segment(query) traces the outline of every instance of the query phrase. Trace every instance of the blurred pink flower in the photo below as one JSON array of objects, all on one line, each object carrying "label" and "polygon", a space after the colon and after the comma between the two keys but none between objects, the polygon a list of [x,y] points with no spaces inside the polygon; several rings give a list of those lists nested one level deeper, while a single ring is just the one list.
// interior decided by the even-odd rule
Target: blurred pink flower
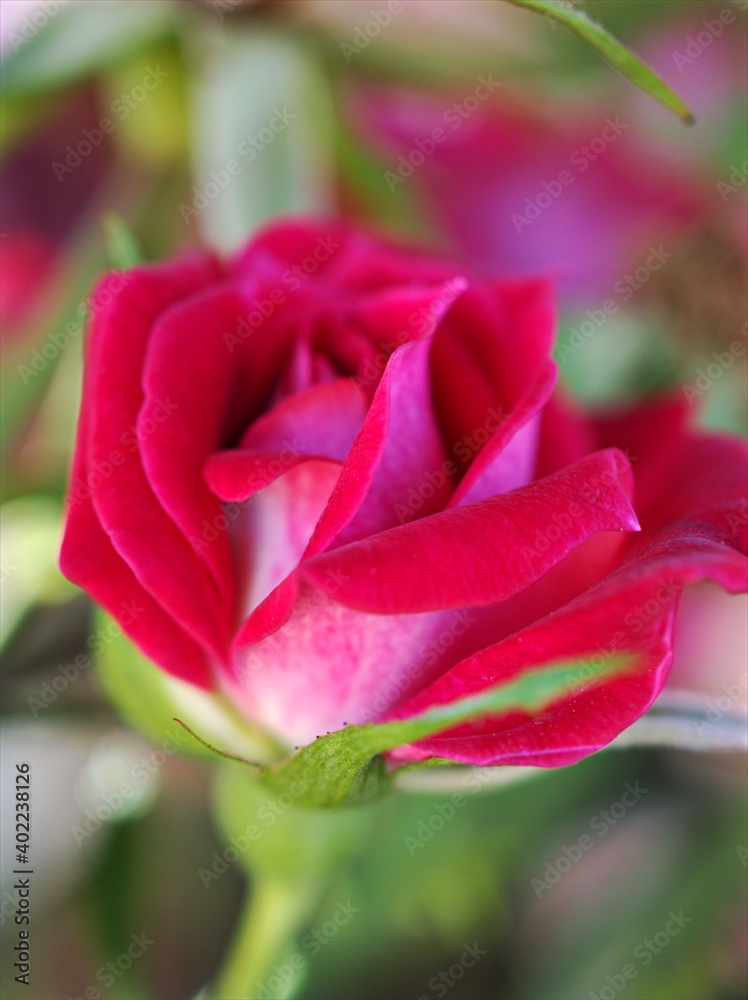
[{"label": "blurred pink flower", "polygon": [[732,106],[738,113],[744,105],[745,90],[748,85],[748,36],[745,13],[737,3],[725,6],[705,3],[698,6],[690,2],[686,16],[667,24],[658,22],[635,46],[638,53],[688,104],[696,114],[697,124],[696,130],[684,130],[657,104],[640,92],[632,92],[630,102],[640,122],[648,123],[659,139],[678,140],[690,146],[693,154],[714,152],[708,143],[694,141],[694,136],[701,134],[711,124],[724,125],[725,112]]},{"label": "blurred pink flower", "polygon": [[[640,247],[665,240],[672,227],[681,227],[697,217],[703,202],[698,177],[640,140],[632,116],[586,111],[553,122],[514,104],[487,103],[470,114],[452,114],[453,99],[422,92],[370,87],[355,95],[352,117],[363,137],[387,161],[390,190],[406,184],[422,198],[427,216],[445,234],[455,250],[479,271],[522,275],[543,271],[557,274],[563,298],[572,302],[599,299],[638,257]],[[444,138],[429,142],[440,130]]]}]

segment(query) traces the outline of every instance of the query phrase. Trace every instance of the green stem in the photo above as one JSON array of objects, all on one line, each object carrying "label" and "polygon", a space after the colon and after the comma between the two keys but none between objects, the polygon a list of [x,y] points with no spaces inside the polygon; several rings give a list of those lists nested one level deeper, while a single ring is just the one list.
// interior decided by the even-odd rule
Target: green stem
[{"label": "green stem", "polygon": [[293,939],[300,926],[319,899],[319,892],[308,885],[297,887],[265,877],[255,882],[249,894],[226,959],[211,996],[216,1000],[254,1000],[261,985],[268,991],[262,995],[278,996],[278,1000],[291,996],[298,970],[279,992],[272,991],[266,982],[273,974],[273,965],[289,963]]}]

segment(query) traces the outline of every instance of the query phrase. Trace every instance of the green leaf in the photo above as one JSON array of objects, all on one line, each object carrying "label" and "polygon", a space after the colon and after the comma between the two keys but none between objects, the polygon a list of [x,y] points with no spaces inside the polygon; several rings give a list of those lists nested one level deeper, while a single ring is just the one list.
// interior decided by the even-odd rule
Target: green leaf
[{"label": "green leaf", "polygon": [[536,668],[515,679],[475,695],[433,708],[408,719],[380,724],[353,725],[319,738],[289,759],[269,768],[261,780],[273,790],[286,789],[292,781],[305,785],[305,791],[299,797],[299,804],[320,808],[369,801],[383,794],[392,784],[395,772],[389,771],[382,755],[387,750],[422,739],[466,722],[509,711],[523,711],[533,715],[538,714],[555,701],[596,683],[603,675],[607,679],[630,666],[630,657],[616,657],[594,667],[588,663],[565,661]]},{"label": "green leaf", "polygon": [[124,220],[116,212],[108,212],[101,221],[106,234],[108,258],[112,267],[121,270],[126,270],[142,263],[145,259],[135,237]]},{"label": "green leaf", "polygon": [[687,124],[693,124],[695,120],[693,113],[683,101],[660,77],[612,35],[582,12],[569,4],[555,0],[506,0],[510,3],[541,13],[563,24],[589,44],[635,85],[652,97]]}]

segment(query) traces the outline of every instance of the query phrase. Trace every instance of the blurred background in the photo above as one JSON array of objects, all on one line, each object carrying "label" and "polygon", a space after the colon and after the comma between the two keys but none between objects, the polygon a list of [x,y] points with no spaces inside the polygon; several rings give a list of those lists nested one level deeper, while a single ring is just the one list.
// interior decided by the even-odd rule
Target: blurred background
[{"label": "blurred background", "polygon": [[[118,657],[117,637],[96,624],[90,604],[56,569],[64,490],[80,391],[82,332],[93,278],[131,253],[132,239],[151,260],[203,242],[228,253],[279,212],[336,213],[451,253],[479,272],[555,275],[561,311],[557,355],[562,378],[588,406],[601,406],[666,390],[684,392],[697,423],[745,434],[747,405],[748,55],[746,0],[591,0],[581,4],[661,73],[695,110],[698,125],[687,129],[553,21],[495,0],[295,0],[67,0],[2,0],[1,15],[0,394],[3,853],[2,874],[3,996],[136,1000],[194,997],[216,972],[244,889],[238,864],[220,863],[225,846],[211,819],[212,764],[173,752],[169,732],[141,735],[114,710],[93,660]],[[576,766],[453,801],[459,786],[404,790],[379,807],[375,836],[331,894],[304,946],[304,998],[496,998],[500,1000],[740,1000],[748,989],[746,762],[743,755],[642,749],[609,751]],[[702,585],[684,598],[671,688],[715,728],[746,711],[748,616],[746,601]],[[15,761],[30,761],[33,773],[33,987],[13,983],[14,913],[11,792]],[[123,704],[143,699],[124,679]]]}]

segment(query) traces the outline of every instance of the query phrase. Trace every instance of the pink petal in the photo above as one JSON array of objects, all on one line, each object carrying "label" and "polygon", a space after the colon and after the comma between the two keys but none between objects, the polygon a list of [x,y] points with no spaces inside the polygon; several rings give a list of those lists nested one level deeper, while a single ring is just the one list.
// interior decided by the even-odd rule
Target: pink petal
[{"label": "pink petal", "polygon": [[338,479],[341,467],[339,462],[308,459],[253,496],[252,501],[240,510],[231,532],[240,579],[246,582],[240,606],[240,619],[244,619],[262,603],[298,566],[314,529]]},{"label": "pink petal", "polygon": [[455,636],[474,619],[467,611],[395,616],[370,615],[344,606],[336,601],[340,578],[333,573],[322,579],[319,588],[304,582],[293,584],[293,610],[280,627],[257,637],[255,643],[235,650],[235,670],[223,680],[230,697],[247,712],[296,745],[306,743],[321,734],[350,723],[364,723],[380,717],[438,675]]},{"label": "pink petal", "polygon": [[318,583],[323,574],[340,573],[345,579],[336,597],[340,602],[365,611],[386,614],[425,611],[490,604],[503,600],[528,586],[590,536],[598,531],[638,530],[638,523],[624,485],[630,468],[621,454],[611,450],[593,455],[573,467],[535,484],[465,507],[454,508],[328,552],[304,564],[303,576]]},{"label": "pink petal", "polygon": [[556,376],[556,369],[552,363],[548,363],[541,376],[503,421],[479,453],[455,491],[449,503],[449,507],[464,506],[524,486],[532,481],[537,461],[538,438],[540,427],[540,414],[552,391]]},{"label": "pink petal", "polygon": [[411,489],[416,491],[423,485],[427,474],[442,468],[446,461],[439,431],[434,418],[430,399],[429,354],[431,340],[427,338],[396,349],[390,358],[364,424],[346,460],[337,486],[311,540],[308,555],[321,551],[337,539],[342,543],[380,531],[420,514],[425,514],[444,506],[451,487],[446,476],[429,497],[419,498],[421,504],[416,511],[406,508],[398,514],[398,507]]},{"label": "pink petal", "polygon": [[272,410],[252,423],[242,439],[240,446],[253,449],[275,450],[292,449],[299,453],[325,455],[338,461],[345,459],[366,417],[367,401],[355,382],[347,377],[309,388],[282,399]]},{"label": "pink petal", "polygon": [[242,447],[215,453],[208,458],[203,473],[212,492],[223,501],[234,502],[244,501],[292,469],[311,458],[322,460],[327,458],[341,464],[346,457],[366,417],[366,402],[359,387],[351,379],[338,379],[332,382],[301,391],[280,401],[271,411],[252,423],[242,439]]},{"label": "pink petal", "polygon": [[461,276],[456,276],[450,280],[429,286],[415,285],[396,286],[365,296],[353,308],[352,317],[369,335],[386,344],[395,341],[398,345],[432,335],[453,304],[468,286],[468,280]]},{"label": "pink petal", "polygon": [[[537,428],[527,427],[522,435],[518,435],[545,403],[555,379],[555,368],[549,359],[556,327],[549,283],[540,281],[523,281],[473,286],[457,301],[436,336],[433,369],[437,412],[459,466],[468,469],[451,506],[476,500],[529,483],[535,470]],[[497,431],[497,416],[501,426]]]}]

